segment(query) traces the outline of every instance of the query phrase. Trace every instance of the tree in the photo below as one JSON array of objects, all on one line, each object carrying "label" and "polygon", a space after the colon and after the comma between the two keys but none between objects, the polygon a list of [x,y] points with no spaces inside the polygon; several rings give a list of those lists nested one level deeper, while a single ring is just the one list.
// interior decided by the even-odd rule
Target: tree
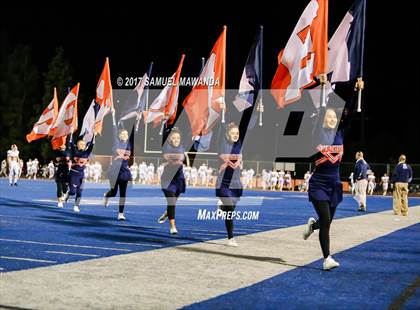
[{"label": "tree", "polygon": [[[72,76],[69,62],[64,58],[64,50],[61,46],[56,48],[54,57],[53,57],[48,66],[48,70],[43,74],[44,80],[44,95],[42,99],[42,105],[34,105],[34,109],[37,111],[36,115],[40,115],[44,107],[52,100],[54,87],[58,88],[57,89],[59,105],[61,104],[68,92],[68,88],[72,86]],[[52,153],[51,146],[49,140],[45,139],[39,141],[39,150],[41,155],[45,160],[51,157]]]},{"label": "tree", "polygon": [[12,143],[17,143],[23,155],[24,154],[32,154],[37,155],[38,153],[35,146],[26,143],[25,135],[31,131],[34,118],[32,108],[33,104],[40,101],[40,82],[38,70],[32,62],[31,48],[27,46],[17,46],[12,53],[8,55],[2,65],[2,78],[0,82],[0,88],[2,113],[0,115],[0,122],[2,125],[2,134],[0,137],[0,151],[3,156]]}]

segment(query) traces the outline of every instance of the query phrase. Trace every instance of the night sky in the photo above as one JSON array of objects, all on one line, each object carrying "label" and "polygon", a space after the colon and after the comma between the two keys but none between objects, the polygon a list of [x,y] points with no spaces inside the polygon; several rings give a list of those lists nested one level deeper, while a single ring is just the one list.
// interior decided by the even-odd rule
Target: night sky
[{"label": "night sky", "polygon": [[[251,8],[242,2],[237,8],[231,6],[237,2],[229,3],[230,8],[225,7],[227,2],[196,2],[189,7],[174,3],[168,4],[161,2],[156,6],[106,5],[93,9],[93,4],[63,6],[64,2],[54,7],[27,7],[1,8],[0,31],[9,37],[12,47],[18,44],[25,44],[32,47],[34,60],[40,72],[45,72],[57,46],[64,46],[65,56],[70,62],[74,72],[73,81],[81,83],[80,95],[83,104],[79,109],[79,115],[83,115],[95,93],[95,88],[106,56],[110,57],[111,72],[114,86],[117,76],[142,76],[150,61],[154,61],[154,74],[167,77],[174,72],[182,53],[186,54],[182,76],[196,76],[201,66],[201,57],[207,57],[223,26],[228,25],[227,42],[227,88],[237,88],[247,55],[258,25],[264,25],[264,87],[268,89],[277,66],[277,54],[285,45],[300,15],[308,2],[308,0],[279,1],[276,6],[258,0]],[[357,115],[346,141],[347,152],[344,160],[353,161],[352,151],[359,149],[365,150],[371,162],[390,162],[402,153],[407,154],[409,162],[420,162],[419,133],[419,102],[416,91],[420,81],[417,73],[419,69],[418,52],[415,46],[419,33],[419,27],[412,22],[415,11],[413,2],[391,2],[392,6],[383,2],[368,0],[365,51],[365,90],[363,96],[365,124],[364,140],[361,131],[361,115]],[[353,1],[349,0],[329,0],[329,34],[330,38]],[[190,90],[186,89],[180,94],[181,101]]]}]

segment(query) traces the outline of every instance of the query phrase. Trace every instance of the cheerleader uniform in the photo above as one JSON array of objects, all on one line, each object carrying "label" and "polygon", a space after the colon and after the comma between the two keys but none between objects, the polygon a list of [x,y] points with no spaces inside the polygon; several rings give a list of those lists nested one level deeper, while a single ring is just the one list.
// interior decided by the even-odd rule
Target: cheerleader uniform
[{"label": "cheerleader uniform", "polygon": [[314,169],[309,182],[308,196],[314,207],[318,216],[318,221],[311,217],[308,221],[308,225],[303,234],[304,239],[307,239],[313,231],[319,229],[319,239],[324,259],[324,270],[340,266],[337,262],[333,260],[330,254],[330,239],[329,232],[331,223],[338,205],[343,199],[343,192],[339,169],[344,150],[343,142],[345,131],[350,123],[349,112],[345,110],[337,129],[324,128],[323,125],[327,108],[321,106],[313,133],[313,142],[314,148],[318,151],[313,157]]},{"label": "cheerleader uniform", "polygon": [[170,221],[171,220],[175,219],[175,210],[176,202],[181,193],[185,193],[186,185],[185,179],[183,171],[183,162],[185,158],[184,154],[185,150],[182,145],[175,147],[166,142],[163,147],[163,157],[166,161],[164,164],[164,169],[161,178],[161,187],[167,201],[167,209],[166,214]]},{"label": "cheerleader uniform", "polygon": [[109,206],[108,205],[108,199],[111,197],[115,197],[119,189],[120,193],[119,208],[119,213],[118,220],[126,220],[123,214],[125,205],[126,194],[127,186],[128,182],[132,180],[132,175],[129,166],[129,160],[133,153],[134,130],[132,132],[129,139],[125,142],[120,140],[117,133],[117,129],[114,125],[114,136],[113,157],[111,165],[108,171],[108,176],[110,183],[110,190],[104,195],[105,199],[105,207]]},{"label": "cheerleader uniform", "polygon": [[225,224],[228,235],[228,239],[233,239],[233,220],[230,215],[235,209],[236,205],[243,193],[243,186],[240,179],[242,162],[242,156],[241,152],[242,146],[242,140],[240,139],[236,142],[233,143],[228,141],[226,137],[222,137],[219,153],[219,164],[220,166],[216,184],[216,195],[221,200],[222,204],[221,209],[226,212]]},{"label": "cheerleader uniform", "polygon": [[94,138],[88,144],[87,148],[84,150],[78,150],[73,141],[71,136],[70,141],[70,146],[72,162],[69,174],[69,195],[71,196],[76,195],[75,200],[74,211],[79,213],[79,209],[80,201],[82,196],[83,188],[83,183],[85,175],[84,171],[87,164],[94,145]]},{"label": "cheerleader uniform", "polygon": [[[54,161],[55,171],[54,176],[56,184],[57,190],[57,196],[59,203],[65,200],[68,193],[69,172],[70,154],[67,149],[63,150],[58,149],[54,151]],[[59,206],[61,207],[61,203]]]}]

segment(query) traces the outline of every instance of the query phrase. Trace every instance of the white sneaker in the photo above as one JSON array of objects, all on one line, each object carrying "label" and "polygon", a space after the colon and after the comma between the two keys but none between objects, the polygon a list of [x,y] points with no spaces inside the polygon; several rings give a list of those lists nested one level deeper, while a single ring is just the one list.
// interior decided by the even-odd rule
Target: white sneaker
[{"label": "white sneaker", "polygon": [[59,201],[61,202],[58,202],[57,207],[59,208],[63,208],[64,207],[63,202]]},{"label": "white sneaker", "polygon": [[123,221],[126,220],[125,215],[124,217],[124,213],[118,213],[118,219],[119,221]]},{"label": "white sneaker", "polygon": [[233,238],[227,240],[229,241],[225,244],[228,246],[234,247],[238,247],[238,245],[235,239]]},{"label": "white sneaker", "polygon": [[75,211],[73,212],[79,213],[80,211],[79,206],[78,205],[74,205],[73,210]]},{"label": "white sneaker", "polygon": [[223,207],[223,202],[219,199],[218,198],[217,205],[218,210],[221,210],[222,205]]},{"label": "white sneaker", "polygon": [[60,198],[61,201],[63,202],[67,202],[69,198],[69,191],[67,191],[67,192],[63,194]]},{"label": "white sneaker", "polygon": [[323,265],[323,269],[325,270],[329,270],[333,268],[335,268],[340,266],[340,264],[331,257],[331,255],[324,259]]},{"label": "white sneaker", "polygon": [[311,234],[312,234],[314,230],[313,229],[313,224],[317,221],[312,217],[308,219],[307,225],[304,230],[303,233],[303,239],[306,240],[308,239]]},{"label": "white sneaker", "polygon": [[104,194],[104,206],[105,208],[109,207],[109,197],[106,196],[106,194]]},{"label": "white sneaker", "polygon": [[170,228],[170,234],[178,234],[178,232],[175,226],[171,227]]},{"label": "white sneaker", "polygon": [[162,224],[167,220],[168,216],[166,210],[160,217],[158,220],[158,223]]}]

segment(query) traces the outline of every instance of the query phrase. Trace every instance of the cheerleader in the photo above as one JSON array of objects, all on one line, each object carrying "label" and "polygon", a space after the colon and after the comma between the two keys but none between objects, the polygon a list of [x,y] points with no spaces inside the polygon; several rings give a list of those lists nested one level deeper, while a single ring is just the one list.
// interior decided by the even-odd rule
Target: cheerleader
[{"label": "cheerleader", "polygon": [[175,210],[176,202],[181,193],[185,193],[186,185],[183,169],[183,162],[186,157],[186,154],[184,148],[181,143],[181,133],[176,128],[172,128],[169,133],[162,149],[163,157],[166,161],[164,165],[164,170],[161,177],[161,187],[167,201],[167,209],[157,221],[162,224],[169,218],[170,230],[170,234],[178,234],[175,223]]},{"label": "cheerleader", "polygon": [[104,206],[109,207],[109,197],[115,197],[119,189],[120,198],[119,201],[119,211],[117,219],[120,221],[126,220],[124,213],[126,194],[128,182],[132,180],[132,175],[129,166],[129,160],[132,155],[133,157],[134,143],[134,130],[132,130],[130,137],[127,130],[124,129],[117,132],[117,126],[113,127],[114,140],[113,151],[112,149],[113,156],[111,165],[108,171],[108,176],[110,184],[110,190],[104,194]]},{"label": "cheerleader", "polygon": [[323,266],[324,271],[340,266],[338,262],[334,260],[330,254],[330,226],[334,216],[337,206],[343,199],[342,187],[339,170],[340,164],[343,154],[343,147],[344,129],[350,123],[348,110],[345,110],[341,122],[337,128],[338,121],[335,109],[331,108],[320,107],[313,134],[313,147],[319,152],[314,155],[314,170],[309,182],[308,196],[314,207],[319,218],[316,220],[312,217],[308,219],[308,224],[304,231],[303,236],[305,240],[314,232],[312,231],[319,229],[319,239],[324,259]]},{"label": "cheerleader", "polygon": [[79,208],[82,195],[84,182],[85,172],[85,167],[88,162],[91,153],[93,149],[94,143],[95,135],[93,136],[92,141],[87,144],[84,140],[81,139],[77,141],[76,145],[74,145],[73,138],[70,134],[70,149],[72,162],[69,174],[69,195],[71,196],[75,195],[75,203],[73,209],[76,213],[81,212]]},{"label": "cheerleader", "polygon": [[62,208],[64,207],[63,202],[67,201],[69,193],[68,191],[69,173],[69,167],[71,164],[70,158],[70,154],[65,144],[64,144],[54,151],[54,163],[55,169],[54,178],[56,183],[56,187],[57,207]]},{"label": "cheerleader", "polygon": [[220,209],[225,212],[225,224],[228,236],[227,246],[237,247],[238,245],[234,238],[233,231],[233,221],[232,217],[237,203],[242,195],[243,191],[243,186],[240,179],[242,166],[242,155],[241,151],[242,147],[242,138],[240,138],[240,133],[239,128],[235,123],[231,123],[227,126],[225,136],[222,137],[219,152],[219,158],[220,168],[216,183],[216,195],[222,203]]}]

